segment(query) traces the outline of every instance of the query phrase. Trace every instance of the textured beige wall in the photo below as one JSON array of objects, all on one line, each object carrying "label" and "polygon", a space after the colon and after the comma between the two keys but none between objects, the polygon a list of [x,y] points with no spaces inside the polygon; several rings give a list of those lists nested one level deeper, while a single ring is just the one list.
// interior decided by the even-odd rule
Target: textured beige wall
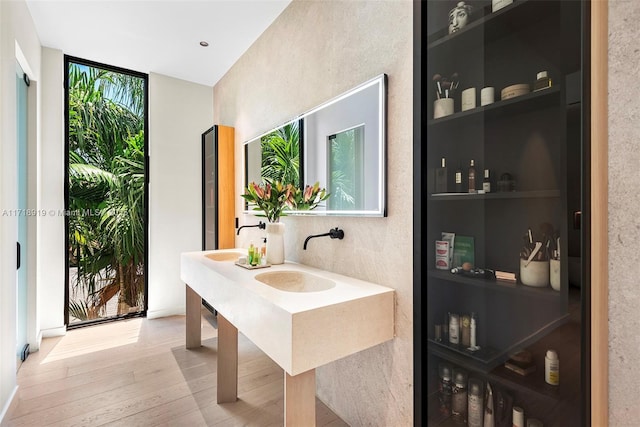
[{"label": "textured beige wall", "polygon": [[611,426],[637,426],[640,419],[638,388],[640,384],[640,335],[638,331],[638,309],[640,302],[638,251],[640,236],[638,213],[640,209],[640,199],[630,184],[640,179],[640,151],[638,147],[638,135],[640,131],[640,86],[637,81],[640,74],[640,2],[636,0],[611,0],[609,4],[609,80],[609,117],[608,121],[609,135],[608,165],[609,169],[609,316],[609,417]]},{"label": "textured beige wall", "polygon": [[[391,287],[397,290],[396,336],[394,340],[317,369],[317,392],[319,397],[350,425],[405,426],[412,425],[413,402],[412,321],[412,97],[412,1],[319,1],[295,0],[241,58],[214,88],[214,123],[236,127],[236,189],[240,195],[243,181],[243,154],[242,143],[351,88],[382,73],[388,74],[388,218],[360,218],[286,217],[286,258],[313,266]],[[325,232],[336,225],[345,230],[345,240],[313,239],[304,252],[301,245],[307,235]],[[257,243],[259,235],[256,229],[245,229],[236,241],[238,246],[247,246],[250,239]],[[256,223],[258,219],[241,214],[241,198],[237,197],[236,211],[242,223]]]}]

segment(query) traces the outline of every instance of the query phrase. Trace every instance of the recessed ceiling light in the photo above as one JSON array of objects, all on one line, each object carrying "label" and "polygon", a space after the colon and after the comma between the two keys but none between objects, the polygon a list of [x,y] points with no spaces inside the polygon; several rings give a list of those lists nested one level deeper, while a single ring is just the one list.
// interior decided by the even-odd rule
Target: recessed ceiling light
[{"label": "recessed ceiling light", "polygon": [[201,41],[199,42],[200,46],[204,47],[208,47],[209,45],[209,43],[205,41]]}]

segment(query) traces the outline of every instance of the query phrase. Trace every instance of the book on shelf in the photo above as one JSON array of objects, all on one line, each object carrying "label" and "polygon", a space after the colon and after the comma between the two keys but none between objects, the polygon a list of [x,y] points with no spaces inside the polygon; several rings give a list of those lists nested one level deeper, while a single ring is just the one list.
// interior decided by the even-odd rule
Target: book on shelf
[{"label": "book on shelf", "polygon": [[516,275],[515,273],[495,270],[495,274],[496,280],[504,281],[506,282],[515,283],[517,282]]},{"label": "book on shelf", "polygon": [[525,376],[531,373],[536,371],[536,367],[533,361],[525,361],[515,360],[511,358],[505,362],[504,367],[520,375]]},{"label": "book on shelf", "polygon": [[469,262],[473,267],[475,264],[475,256],[474,237],[468,236],[462,236],[456,235],[455,237],[453,255],[453,266],[462,266],[465,262]]}]

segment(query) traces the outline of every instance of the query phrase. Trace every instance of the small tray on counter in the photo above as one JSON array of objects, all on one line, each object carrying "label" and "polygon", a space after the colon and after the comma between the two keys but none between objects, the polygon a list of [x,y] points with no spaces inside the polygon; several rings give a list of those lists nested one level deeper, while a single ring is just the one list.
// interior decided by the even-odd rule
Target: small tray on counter
[{"label": "small tray on counter", "polygon": [[271,264],[259,265],[253,266],[247,263],[248,264],[241,264],[237,262],[234,262],[235,265],[249,270],[258,269],[271,267]]}]

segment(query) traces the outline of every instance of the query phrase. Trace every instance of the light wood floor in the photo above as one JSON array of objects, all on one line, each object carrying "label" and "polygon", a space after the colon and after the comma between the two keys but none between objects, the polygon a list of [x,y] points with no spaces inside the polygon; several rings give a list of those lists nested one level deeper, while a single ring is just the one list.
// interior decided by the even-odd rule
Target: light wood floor
[{"label": "light wood floor", "polygon": [[[216,329],[209,323],[216,323],[207,311],[203,309],[203,347],[197,350],[185,350],[185,323],[183,315],[151,320],[139,318],[69,331],[65,337],[44,339],[39,352],[30,355],[18,372],[18,393],[2,426],[221,426],[283,426],[283,370],[240,333],[239,339],[238,402],[216,404]],[[347,426],[329,409],[316,398],[317,426]]]}]

